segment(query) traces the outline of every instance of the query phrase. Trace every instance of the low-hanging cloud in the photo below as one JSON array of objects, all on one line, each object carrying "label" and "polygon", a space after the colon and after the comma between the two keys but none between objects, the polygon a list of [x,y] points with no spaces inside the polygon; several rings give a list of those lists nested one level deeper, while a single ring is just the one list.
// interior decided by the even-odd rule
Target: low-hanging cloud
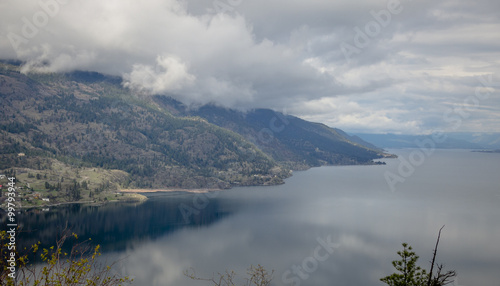
[{"label": "low-hanging cloud", "polygon": [[159,56],[154,67],[149,65],[137,64],[133,65],[133,71],[124,76],[124,85],[134,89],[145,90],[154,93],[175,92],[181,90],[183,87],[191,85],[195,81],[196,77],[188,72],[186,64],[174,57],[170,56]]},{"label": "low-hanging cloud", "polygon": [[[446,123],[437,120],[446,109],[474,93],[478,76],[493,75],[500,81],[500,39],[495,36],[500,28],[497,2],[488,0],[471,3],[465,0],[453,1],[365,0],[356,2],[319,0],[315,1],[221,1],[227,4],[223,10],[215,9],[213,1],[184,0],[112,1],[86,0],[54,0],[22,1],[6,0],[0,3],[0,58],[17,59],[25,62],[22,72],[65,72],[75,70],[90,70],[124,77],[124,86],[154,94],[167,94],[187,104],[199,105],[211,102],[239,109],[266,107],[290,112],[338,127],[361,131],[426,132],[439,126],[446,129]],[[498,118],[477,108],[461,128],[470,129],[480,125],[479,120],[489,123],[481,126],[486,131],[498,131]],[[361,38],[367,26],[375,27],[368,36],[369,42],[347,58],[341,44],[355,45],[355,37]],[[492,95],[487,104],[494,110],[499,110],[500,98]],[[387,15],[386,11],[398,11],[377,26],[377,15]],[[326,109],[319,102],[336,102],[336,108]]]}]

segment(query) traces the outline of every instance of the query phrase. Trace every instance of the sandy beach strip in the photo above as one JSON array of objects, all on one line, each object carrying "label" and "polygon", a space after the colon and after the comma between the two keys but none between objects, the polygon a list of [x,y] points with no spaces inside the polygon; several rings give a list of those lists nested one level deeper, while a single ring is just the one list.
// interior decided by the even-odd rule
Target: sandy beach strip
[{"label": "sandy beach strip", "polygon": [[167,189],[124,189],[120,190],[120,192],[127,193],[145,193],[166,192],[179,192],[198,193],[206,193],[215,191],[219,191],[222,189],[189,189],[173,188],[169,188]]}]

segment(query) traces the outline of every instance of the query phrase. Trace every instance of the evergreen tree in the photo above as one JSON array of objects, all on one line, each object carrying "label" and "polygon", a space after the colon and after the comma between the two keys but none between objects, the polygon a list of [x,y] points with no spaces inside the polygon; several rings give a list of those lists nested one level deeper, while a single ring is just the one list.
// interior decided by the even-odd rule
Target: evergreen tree
[{"label": "evergreen tree", "polygon": [[400,273],[394,273],[388,276],[379,280],[391,286],[422,286],[427,285],[428,275],[425,270],[420,267],[416,265],[419,257],[412,251],[412,247],[406,243],[402,243],[403,251],[398,251],[397,253],[401,258],[401,260],[396,260],[391,263],[396,269]]}]

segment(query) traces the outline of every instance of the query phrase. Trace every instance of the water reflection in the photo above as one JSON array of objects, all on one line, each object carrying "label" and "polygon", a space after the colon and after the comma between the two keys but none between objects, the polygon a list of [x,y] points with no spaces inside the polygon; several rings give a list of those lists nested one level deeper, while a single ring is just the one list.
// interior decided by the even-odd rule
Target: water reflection
[{"label": "water reflection", "polygon": [[[45,246],[53,245],[66,225],[73,232],[78,234],[81,239],[92,238],[93,242],[101,244],[103,252],[112,251],[123,251],[131,244],[143,241],[153,240],[185,227],[198,227],[211,224],[231,214],[231,210],[216,198],[211,199],[210,203],[202,208],[196,208],[196,200],[193,206],[193,197],[180,194],[176,195],[169,194],[164,196],[151,195],[157,199],[151,199],[142,203],[111,203],[100,206],[81,205],[77,204],[54,207],[47,211],[33,209],[25,211],[21,214],[22,230],[20,237],[21,247],[29,246],[39,241]],[[184,206],[197,210],[186,217],[182,212],[179,206]]]},{"label": "water reflection", "polygon": [[[499,194],[500,178],[497,173],[500,166],[500,157],[462,151],[436,151],[415,173],[399,186],[396,192],[391,192],[384,178],[385,170],[397,172],[398,160],[389,160],[385,166],[356,166],[316,168],[305,172],[297,172],[284,185],[271,187],[250,187],[221,192],[188,221],[179,210],[180,204],[197,208],[193,195],[158,195],[141,206],[112,204],[99,208],[79,206],[66,207],[35,215],[26,220],[31,227],[40,229],[38,236],[54,237],[55,225],[63,225],[67,219],[77,232],[93,237],[94,241],[104,245],[104,259],[111,261],[125,256],[120,271],[135,278],[136,285],[171,285],[182,286],[207,285],[202,282],[190,280],[183,276],[182,271],[192,268],[202,277],[210,277],[215,273],[229,269],[245,275],[248,266],[260,264],[275,271],[274,285],[290,285],[289,280],[299,281],[303,285],[383,285],[378,279],[394,272],[390,261],[397,259],[402,242],[409,242],[420,256],[420,265],[427,268],[439,228],[445,224],[437,260],[451,269],[457,270],[461,285],[497,285],[500,262],[500,221]],[[320,240],[329,239],[339,246],[327,258],[313,261]],[[398,150],[403,156],[410,151]]]}]

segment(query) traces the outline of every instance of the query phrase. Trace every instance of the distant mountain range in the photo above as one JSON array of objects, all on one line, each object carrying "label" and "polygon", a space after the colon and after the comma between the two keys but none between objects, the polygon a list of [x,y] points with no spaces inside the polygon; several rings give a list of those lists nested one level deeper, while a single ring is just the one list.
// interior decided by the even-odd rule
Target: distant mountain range
[{"label": "distant mountain range", "polygon": [[[117,181],[121,187],[142,188],[162,188],[169,187],[192,188],[227,188],[240,185],[265,185],[282,183],[284,178],[289,177],[291,169],[305,169],[313,166],[347,164],[376,164],[373,160],[389,155],[358,137],[348,135],[343,131],[266,109],[260,109],[244,112],[208,105],[193,110],[166,96],[143,96],[121,86],[121,78],[90,72],[76,72],[64,74],[20,74],[18,63],[0,62],[0,172],[15,169],[20,172],[38,174],[43,170],[52,170],[46,181],[57,175],[53,168],[60,165],[97,170],[120,170],[127,175]],[[62,181],[62,177],[53,179],[46,186]],[[73,179],[75,188],[77,182],[85,180],[77,176]]]},{"label": "distant mountain range", "polygon": [[465,133],[443,133],[445,140],[434,140],[432,135],[410,135],[388,134],[378,134],[356,133],[355,135],[381,148],[419,148],[418,142],[431,141],[435,144],[435,148],[442,149],[485,149],[489,150],[496,149],[500,149],[500,133],[471,133]]}]

